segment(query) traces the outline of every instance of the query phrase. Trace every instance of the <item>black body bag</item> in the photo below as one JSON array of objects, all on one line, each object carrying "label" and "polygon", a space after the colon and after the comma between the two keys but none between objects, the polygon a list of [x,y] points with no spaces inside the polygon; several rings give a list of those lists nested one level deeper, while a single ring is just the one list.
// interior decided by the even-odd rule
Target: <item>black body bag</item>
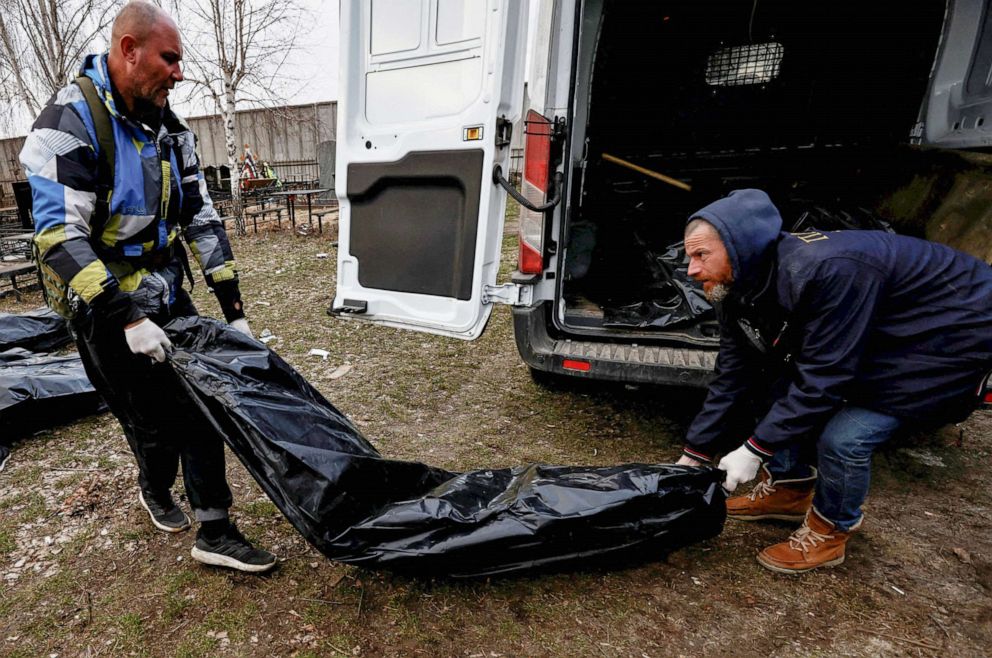
[{"label": "black body bag", "polygon": [[106,407],[89,380],[78,354],[61,355],[35,354],[21,347],[0,352],[0,443],[6,444],[34,432],[104,411]]},{"label": "black body bag", "polygon": [[52,310],[44,307],[21,314],[0,313],[0,352],[15,348],[21,348],[38,353],[54,351],[72,342],[72,338],[70,334],[65,320]]},{"label": "black body bag", "polygon": [[419,463],[384,459],[348,419],[275,353],[225,324],[208,318],[179,318],[164,327],[176,348],[169,360],[185,389],[267,494],[298,531],[329,559],[371,568],[385,568],[414,575],[474,577],[523,571],[661,558],[666,552],[720,534],[725,517],[722,473],[714,469],[642,464],[602,467],[532,466],[453,473]]}]

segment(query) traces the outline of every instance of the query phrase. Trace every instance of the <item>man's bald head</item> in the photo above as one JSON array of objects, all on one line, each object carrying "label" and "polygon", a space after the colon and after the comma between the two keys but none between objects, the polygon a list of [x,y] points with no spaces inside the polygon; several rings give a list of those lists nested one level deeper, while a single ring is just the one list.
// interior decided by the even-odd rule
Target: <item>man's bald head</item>
[{"label": "man's bald head", "polygon": [[129,3],[120,11],[113,24],[111,48],[107,60],[108,71],[114,86],[122,98],[129,112],[141,114],[151,114],[160,113],[167,103],[169,92],[175,84],[183,79],[180,63],[182,59],[182,44],[178,28],[172,18],[156,5],[146,0],[136,0]]},{"label": "man's bald head", "polygon": [[173,29],[177,29],[171,17],[158,6],[147,0],[134,0],[124,6],[115,19],[112,27],[111,44],[111,49],[119,49],[122,37],[126,35],[131,35],[140,43],[144,42],[157,24],[162,20]]}]

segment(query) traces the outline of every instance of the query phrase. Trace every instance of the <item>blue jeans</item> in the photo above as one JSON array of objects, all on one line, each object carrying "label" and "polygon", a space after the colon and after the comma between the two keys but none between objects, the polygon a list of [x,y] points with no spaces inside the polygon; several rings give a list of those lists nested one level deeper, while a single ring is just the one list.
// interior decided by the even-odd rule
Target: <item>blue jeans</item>
[{"label": "blue jeans", "polygon": [[[872,455],[875,449],[889,439],[901,423],[899,419],[875,411],[849,406],[841,409],[828,421],[818,440],[816,448],[817,477],[813,505],[822,516],[833,523],[838,531],[848,531],[860,522],[862,515],[861,508],[869,488]],[[801,445],[795,444],[777,452],[767,464],[768,470],[774,480],[803,478],[810,476],[810,469],[800,455]]]}]

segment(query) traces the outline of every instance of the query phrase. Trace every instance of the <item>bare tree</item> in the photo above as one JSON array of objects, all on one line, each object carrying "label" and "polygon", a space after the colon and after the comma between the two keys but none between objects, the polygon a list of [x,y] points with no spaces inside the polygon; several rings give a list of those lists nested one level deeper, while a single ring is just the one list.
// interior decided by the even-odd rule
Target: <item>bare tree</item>
[{"label": "bare tree", "polygon": [[20,109],[36,117],[45,101],[72,78],[86,53],[105,43],[95,44],[96,37],[105,35],[122,0],[0,0],[0,97],[10,103],[12,112]]},{"label": "bare tree", "polygon": [[223,118],[226,150],[231,174],[231,185],[238,231],[244,234],[245,226],[240,194],[238,158],[239,146],[236,142],[236,112],[239,103],[261,106],[282,102],[281,93],[285,87],[286,77],[280,70],[287,57],[295,48],[305,20],[310,15],[297,0],[173,0],[176,14],[186,38],[186,75],[211,101]]}]

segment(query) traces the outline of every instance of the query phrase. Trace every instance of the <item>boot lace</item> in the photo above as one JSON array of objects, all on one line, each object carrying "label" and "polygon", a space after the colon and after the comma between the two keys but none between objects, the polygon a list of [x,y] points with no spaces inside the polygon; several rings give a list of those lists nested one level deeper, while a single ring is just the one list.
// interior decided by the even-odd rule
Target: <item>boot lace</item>
[{"label": "boot lace", "polygon": [[752,502],[759,498],[762,498],[775,492],[777,490],[771,485],[770,481],[765,480],[758,483],[751,492],[746,495]]},{"label": "boot lace", "polygon": [[794,550],[800,550],[805,554],[819,543],[823,543],[827,540],[833,538],[833,535],[822,534],[812,530],[805,521],[802,526],[793,533],[789,540],[790,548]]}]

